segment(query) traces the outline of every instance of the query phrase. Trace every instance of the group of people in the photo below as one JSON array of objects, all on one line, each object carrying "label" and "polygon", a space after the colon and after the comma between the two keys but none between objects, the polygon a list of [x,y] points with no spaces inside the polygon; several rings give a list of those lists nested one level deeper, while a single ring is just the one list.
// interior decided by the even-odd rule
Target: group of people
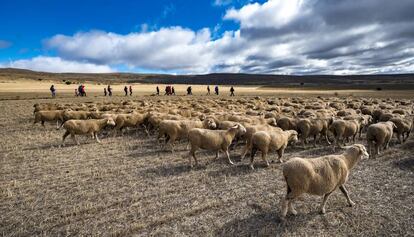
[{"label": "group of people", "polygon": [[[167,85],[169,86],[166,86],[165,90],[165,94],[163,95],[175,95],[175,90],[173,86]],[[157,95],[159,95],[159,88],[158,86],[156,87]]]},{"label": "group of people", "polygon": [[[75,89],[75,96],[82,96],[82,97],[86,96],[85,86],[82,84]],[[165,89],[165,94],[163,95],[176,95],[175,92],[174,86],[168,85],[167,85]],[[112,89],[110,85],[108,85],[108,86],[104,88],[104,96],[112,96]],[[128,96],[128,92],[130,97],[131,95],[132,97],[132,87],[130,84],[129,89],[126,85],[124,88],[125,96]],[[53,98],[54,97],[56,96],[56,90],[54,86],[55,85],[51,85],[50,90]],[[192,95],[192,87],[188,85],[187,90],[187,95]],[[235,96],[234,91],[235,93],[235,90],[233,86],[231,86],[230,91],[230,96]],[[219,87],[216,85],[214,89],[216,95],[219,95]],[[159,86],[156,86],[156,94],[160,96],[160,91]],[[207,86],[207,95],[210,95],[210,86]]]}]

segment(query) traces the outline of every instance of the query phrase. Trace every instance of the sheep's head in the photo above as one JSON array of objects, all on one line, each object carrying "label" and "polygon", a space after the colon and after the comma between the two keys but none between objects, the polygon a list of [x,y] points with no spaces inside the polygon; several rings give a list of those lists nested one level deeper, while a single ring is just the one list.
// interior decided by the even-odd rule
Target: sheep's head
[{"label": "sheep's head", "polygon": [[292,145],[293,144],[297,143],[298,139],[298,132],[294,130],[289,130],[289,141]]},{"label": "sheep's head", "polygon": [[217,125],[213,119],[209,118],[210,119],[207,119],[203,121],[207,126],[207,128],[212,129],[216,129],[217,127]]},{"label": "sheep's head", "polygon": [[275,118],[268,118],[267,121],[268,124],[272,126],[277,127],[277,123]]},{"label": "sheep's head", "polygon": [[365,159],[369,158],[369,155],[364,145],[360,144],[353,144],[355,145],[345,147],[347,150],[347,152],[353,153],[353,152],[357,154],[361,159]]},{"label": "sheep's head", "polygon": [[242,125],[238,123],[233,127],[232,128],[232,129],[236,129],[237,131],[237,136],[243,136],[246,132],[246,128]]},{"label": "sheep's head", "polygon": [[114,118],[108,118],[107,121],[107,125],[114,126],[116,125],[114,120],[112,119]]}]

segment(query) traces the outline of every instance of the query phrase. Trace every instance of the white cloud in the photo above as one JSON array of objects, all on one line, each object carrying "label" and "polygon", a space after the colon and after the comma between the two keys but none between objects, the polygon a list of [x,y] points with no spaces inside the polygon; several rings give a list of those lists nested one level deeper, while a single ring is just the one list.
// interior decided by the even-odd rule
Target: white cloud
[{"label": "white cloud", "polygon": [[178,27],[171,27],[149,32],[136,32],[124,35],[108,32],[99,31],[83,32],[78,33],[72,36],[57,35],[46,41],[47,48],[55,49],[62,57],[73,60],[84,60],[98,64],[125,64],[130,66],[163,70],[204,71],[209,68],[212,59],[209,45],[211,38],[210,30],[206,28],[195,32],[191,30]]},{"label": "white cloud", "polygon": [[[178,26],[163,28],[157,30],[144,24],[140,27],[142,31],[123,34],[101,31],[80,32],[73,35],[56,35],[45,41],[46,47],[57,54],[58,58],[39,57],[29,60],[17,60],[14,64],[36,66],[37,70],[58,71],[67,70],[71,64],[72,70],[99,71],[109,71],[111,65],[119,65],[123,68],[148,71],[160,71],[170,73],[248,72],[253,73],[302,74],[327,74],[413,72],[414,35],[411,33],[414,26],[414,16],[408,9],[414,8],[414,0],[400,0],[396,3],[385,0],[364,0],[358,5],[352,0],[331,1],[327,0],[270,0],[264,3],[249,3],[238,9],[232,8],[227,10],[223,19],[240,23],[239,28],[232,31],[219,32],[227,26],[220,21],[213,30],[206,28],[196,31]],[[232,4],[246,2],[241,0],[214,0],[216,5]],[[50,62],[46,59],[53,61],[57,66]]]},{"label": "white cloud", "polygon": [[64,60],[58,57],[51,57],[39,56],[31,59],[27,59],[12,61],[8,63],[0,64],[0,67],[10,67],[14,68],[27,69],[36,71],[51,72],[56,72],[60,73],[67,72],[72,72],[95,73],[103,73],[114,72],[109,66],[92,64],[93,63],[83,63],[75,61],[70,61]]},{"label": "white cloud", "polygon": [[286,24],[292,20],[300,13],[301,7],[303,4],[303,0],[270,0],[264,4],[254,3],[245,5],[241,9],[237,10],[233,8],[227,11],[223,19],[228,19],[235,20],[240,22],[242,28],[259,27],[279,27]]}]

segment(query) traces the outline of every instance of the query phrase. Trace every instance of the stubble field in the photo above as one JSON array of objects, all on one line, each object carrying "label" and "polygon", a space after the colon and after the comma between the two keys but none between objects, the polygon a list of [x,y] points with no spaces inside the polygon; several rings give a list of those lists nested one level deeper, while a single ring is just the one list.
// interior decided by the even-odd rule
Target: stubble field
[{"label": "stubble field", "polygon": [[[199,152],[200,166],[192,169],[188,168],[188,159],[184,158],[186,143],[179,143],[174,153],[161,150],[154,136],[147,137],[143,131],[128,130],[123,136],[109,137],[101,135],[102,145],[86,137],[80,138],[81,146],[75,146],[70,138],[66,147],[58,148],[64,131],[55,129],[55,124],[47,124],[44,129],[40,124],[33,125],[33,103],[52,102],[48,99],[22,99],[18,100],[0,100],[0,151],[0,233],[4,236],[26,236],[45,235],[49,236],[84,235],[124,236],[129,235],[188,236],[304,236],[339,236],[350,235],[367,236],[414,235],[414,205],[414,141],[411,137],[404,145],[397,144],[394,138],[389,150],[376,159],[363,160],[352,172],[347,186],[351,196],[357,205],[352,208],[347,206],[346,200],[339,191],[334,192],[327,204],[327,213],[323,216],[317,211],[322,197],[306,196],[297,203],[298,216],[289,216],[284,223],[279,216],[280,208],[279,201],[285,195],[286,187],[278,163],[272,163],[269,168],[265,168],[260,158],[256,157],[256,170],[248,169],[248,159],[240,161],[241,146],[229,153],[237,165],[231,166],[222,158],[213,162],[214,152]],[[291,157],[314,157],[332,153],[332,148],[319,144],[317,148],[287,147],[285,160]],[[101,97],[75,98],[70,97],[52,100],[61,103],[71,102],[76,103],[107,100]],[[133,97],[133,99],[158,100],[158,97]],[[122,96],[111,100],[123,100]],[[388,94],[378,94],[382,98]]]}]

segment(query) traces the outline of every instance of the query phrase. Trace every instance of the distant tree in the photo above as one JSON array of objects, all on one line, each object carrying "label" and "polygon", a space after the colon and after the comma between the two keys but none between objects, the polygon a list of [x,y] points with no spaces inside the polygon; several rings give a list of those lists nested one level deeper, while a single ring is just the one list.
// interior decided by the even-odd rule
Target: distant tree
[{"label": "distant tree", "polygon": [[69,81],[66,81],[65,83],[66,85],[70,85],[73,84]]},{"label": "distant tree", "polygon": [[304,82],[301,82],[300,85],[303,86],[304,84]]},{"label": "distant tree", "polygon": [[381,91],[382,89],[383,88],[380,87],[376,88],[377,91]]}]

